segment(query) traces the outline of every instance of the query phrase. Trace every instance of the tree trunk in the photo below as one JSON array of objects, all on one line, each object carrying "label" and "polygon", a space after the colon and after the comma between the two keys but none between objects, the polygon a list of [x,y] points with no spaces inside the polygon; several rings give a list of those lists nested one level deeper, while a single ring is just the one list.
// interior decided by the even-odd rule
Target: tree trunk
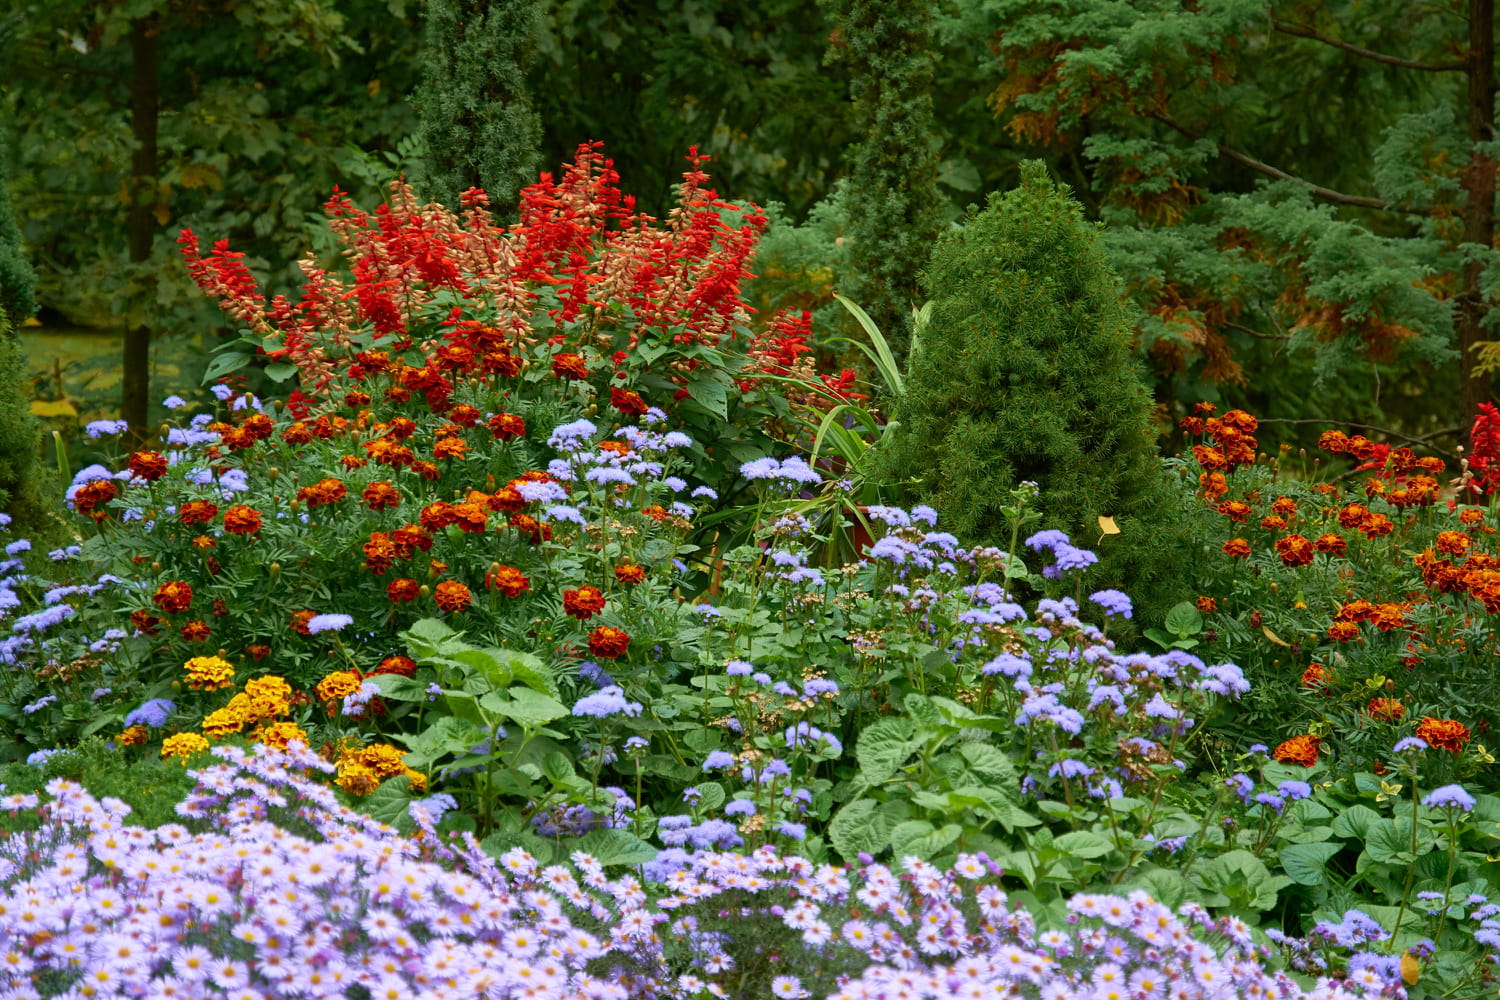
[{"label": "tree trunk", "polygon": [[[159,81],[159,14],[154,13],[131,22],[132,71],[131,88],[131,125],[135,147],[132,157],[130,187],[132,197],[127,224],[129,262],[142,265],[150,259],[156,229],[155,212],[157,197]],[[149,364],[150,328],[143,324],[126,330],[123,350],[121,416],[129,425],[132,438],[138,442],[145,439],[149,393]]]},{"label": "tree trunk", "polygon": [[[1464,242],[1493,248],[1495,231],[1494,202],[1496,191],[1496,159],[1478,151],[1477,144],[1493,142],[1495,135],[1494,106],[1496,94],[1494,19],[1494,0],[1469,0],[1468,83],[1466,110],[1468,137],[1475,150],[1463,183],[1467,192]],[[1475,374],[1475,345],[1488,337],[1482,323],[1488,310],[1479,284],[1486,263],[1477,257],[1464,266],[1464,289],[1459,304],[1459,348],[1461,352],[1461,422],[1466,425],[1474,417],[1479,403],[1492,400],[1490,378]]]}]

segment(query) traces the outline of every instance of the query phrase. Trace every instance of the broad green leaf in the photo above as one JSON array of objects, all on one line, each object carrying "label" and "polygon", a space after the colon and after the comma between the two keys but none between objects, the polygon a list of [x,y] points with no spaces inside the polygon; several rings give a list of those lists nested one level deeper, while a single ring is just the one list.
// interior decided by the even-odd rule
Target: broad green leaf
[{"label": "broad green leaf", "polygon": [[1343,848],[1342,843],[1314,842],[1289,845],[1281,850],[1279,854],[1283,870],[1294,882],[1304,885],[1319,885],[1327,879],[1326,862]]},{"label": "broad green leaf", "polygon": [[922,694],[913,692],[906,695],[903,701],[903,707],[912,720],[920,728],[930,730],[940,730],[946,725],[943,717],[932,700]]},{"label": "broad green leaf", "polygon": [[1012,762],[1004,752],[991,744],[974,741],[959,744],[957,754],[964,759],[970,771],[992,788],[1004,791],[1009,791],[1018,787],[1018,779]]},{"label": "broad green leaf", "polygon": [[1174,910],[1195,893],[1193,884],[1178,871],[1158,868],[1149,868],[1134,875],[1126,885],[1121,887],[1122,892],[1127,887],[1143,889],[1157,902]]},{"label": "broad green leaf", "polygon": [[880,803],[871,799],[859,799],[844,806],[834,815],[828,827],[829,841],[846,862],[854,863],[861,852],[877,854],[891,844],[890,834],[896,825],[904,819],[908,810],[905,803],[897,802]]},{"label": "broad green leaf", "polygon": [[898,717],[887,717],[875,721],[861,732],[855,747],[855,756],[859,763],[862,778],[871,785],[878,785],[893,776],[917,747],[912,739],[913,727],[910,720]]},{"label": "broad green leaf", "polygon": [[894,855],[898,859],[914,856],[923,860],[930,860],[959,839],[963,833],[963,826],[951,822],[937,829],[925,821],[917,820],[899,824],[890,832]]},{"label": "broad green leaf", "polygon": [[1195,635],[1201,632],[1203,627],[1203,616],[1193,603],[1184,601],[1176,605],[1167,613],[1164,623],[1165,629],[1180,639]]},{"label": "broad green leaf", "polygon": [[555,785],[561,785],[576,777],[572,761],[564,754],[558,751],[552,751],[545,755],[542,762],[542,771],[546,778]]},{"label": "broad green leaf", "polygon": [[1355,804],[1344,809],[1332,822],[1332,830],[1335,835],[1344,838],[1356,838],[1362,841],[1368,838],[1370,829],[1382,820],[1381,815],[1373,809],[1362,804]]},{"label": "broad green leaf", "polygon": [[1079,830],[1063,834],[1053,841],[1053,848],[1069,856],[1084,859],[1100,857],[1114,850],[1114,844],[1106,837],[1095,832]]},{"label": "broad green leaf", "polygon": [[569,715],[569,709],[560,702],[549,696],[525,687],[512,687],[506,693],[509,697],[503,704],[503,711],[506,716],[526,728],[537,729],[555,720]]},{"label": "broad green leaf", "polygon": [[573,845],[575,849],[591,855],[602,864],[608,866],[632,866],[642,864],[654,859],[659,850],[630,832],[622,829],[604,829],[591,831],[580,838]]},{"label": "broad green leaf", "polygon": [[366,678],[380,689],[382,697],[392,701],[405,702],[422,702],[428,699],[427,685],[410,678],[395,674],[381,674]]}]

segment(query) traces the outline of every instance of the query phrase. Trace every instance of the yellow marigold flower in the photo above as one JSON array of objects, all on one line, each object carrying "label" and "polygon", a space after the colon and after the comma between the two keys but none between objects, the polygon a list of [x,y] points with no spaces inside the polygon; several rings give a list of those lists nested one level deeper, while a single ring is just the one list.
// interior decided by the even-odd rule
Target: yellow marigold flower
[{"label": "yellow marigold flower", "polygon": [[428,789],[428,777],[424,773],[408,768],[403,773],[408,778],[410,790],[417,793],[425,793]]},{"label": "yellow marigold flower", "polygon": [[250,738],[254,741],[275,749],[284,750],[293,742],[301,742],[310,745],[310,741],[305,731],[294,722],[282,721],[260,725],[251,733]]},{"label": "yellow marigold flower", "polygon": [[231,704],[208,715],[204,720],[201,727],[206,737],[216,740],[241,732],[246,724],[246,719],[238,707]]},{"label": "yellow marigold flower", "polygon": [[279,700],[283,702],[289,701],[293,694],[292,688],[284,678],[273,674],[249,680],[244,684],[244,691],[250,698],[258,700],[263,699],[274,701]]},{"label": "yellow marigold flower", "polygon": [[187,672],[187,687],[195,690],[212,691],[233,686],[234,665],[217,656],[192,657],[184,663],[184,668]]},{"label": "yellow marigold flower", "polygon": [[339,763],[336,784],[345,791],[354,795],[368,795],[377,789],[380,783],[380,777],[371,769],[356,759],[346,759]]},{"label": "yellow marigold flower", "polygon": [[359,760],[383,779],[405,773],[408,769],[403,760],[404,752],[398,748],[388,744],[374,744],[359,752]]},{"label": "yellow marigold flower", "polygon": [[161,753],[162,758],[177,757],[183,760],[208,749],[210,745],[208,740],[196,733],[184,732],[168,737],[163,741]]},{"label": "yellow marigold flower", "polygon": [[315,687],[315,693],[320,701],[340,701],[347,696],[360,690],[362,681],[354,671],[336,671],[325,676]]},{"label": "yellow marigold flower", "polygon": [[116,743],[120,746],[132,746],[143,745],[148,741],[149,735],[148,729],[143,725],[137,724],[129,727],[122,731],[116,738]]}]

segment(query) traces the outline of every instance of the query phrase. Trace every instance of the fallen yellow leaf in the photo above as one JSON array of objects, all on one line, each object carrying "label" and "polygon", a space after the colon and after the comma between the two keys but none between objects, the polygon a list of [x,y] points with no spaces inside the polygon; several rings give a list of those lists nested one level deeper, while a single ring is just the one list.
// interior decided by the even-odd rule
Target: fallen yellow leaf
[{"label": "fallen yellow leaf", "polygon": [[1098,523],[1102,534],[1107,535],[1119,534],[1120,530],[1111,516],[1101,516],[1098,517]]}]

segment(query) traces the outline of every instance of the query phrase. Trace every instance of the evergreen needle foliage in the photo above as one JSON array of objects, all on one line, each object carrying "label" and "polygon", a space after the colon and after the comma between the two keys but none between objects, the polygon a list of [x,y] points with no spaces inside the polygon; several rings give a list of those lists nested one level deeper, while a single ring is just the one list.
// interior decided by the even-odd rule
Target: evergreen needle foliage
[{"label": "evergreen needle foliage", "polygon": [[[1024,164],[1020,188],[991,198],[987,209],[971,213],[963,228],[943,236],[923,277],[931,299],[931,313],[911,351],[906,392],[897,402],[898,435],[881,471],[890,480],[916,480],[915,494],[942,510],[949,530],[961,537],[1009,543],[1009,532],[1000,510],[1014,485],[1027,480],[1038,482],[1046,525],[1065,528],[1080,544],[1098,548],[1106,578],[1131,580],[1133,594],[1150,604],[1149,583],[1162,570],[1163,518],[1170,509],[1149,419],[1152,405],[1131,350],[1131,318],[1117,279],[1098,243],[1098,226],[1088,223],[1067,187],[1053,183],[1041,161]],[[1123,532],[1099,543],[1099,515],[1115,516]]]},{"label": "evergreen needle foliage", "polygon": [[521,188],[536,178],[542,127],[527,90],[527,70],[535,56],[542,12],[536,0],[429,0],[427,5],[424,79],[412,99],[422,119],[419,132],[428,167],[420,185],[425,196],[456,207],[464,190],[477,186],[485,189],[493,205],[510,205]]},{"label": "evergreen needle foliage", "polygon": [[864,307],[901,357],[905,352],[909,336],[911,308],[920,303],[918,274],[949,212],[937,185],[938,161],[931,91],[934,71],[933,6],[924,0],[830,0],[836,28],[832,57],[849,63],[855,114],[864,137],[854,150],[845,195],[850,224],[852,270],[858,278],[838,290]]},{"label": "evergreen needle foliage", "polygon": [[12,208],[8,185],[9,179],[4,159],[0,156],[0,309],[19,321],[33,315],[37,311],[34,297],[35,275],[21,252],[21,237]]}]

